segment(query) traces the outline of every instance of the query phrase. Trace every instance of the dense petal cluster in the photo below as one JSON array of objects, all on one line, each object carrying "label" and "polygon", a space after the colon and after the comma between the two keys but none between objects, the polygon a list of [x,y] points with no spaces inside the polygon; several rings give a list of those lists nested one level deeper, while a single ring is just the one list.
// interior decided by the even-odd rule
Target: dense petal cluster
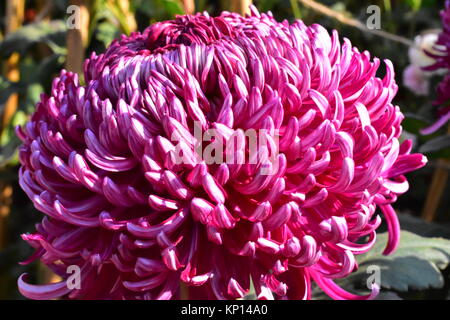
[{"label": "dense petal cluster", "polygon": [[433,103],[442,107],[438,111],[439,118],[437,122],[422,131],[422,133],[427,134],[433,133],[447,123],[450,119],[450,0],[446,0],[444,10],[441,11],[442,25],[442,31],[439,36],[435,50],[436,53],[430,54],[436,61],[432,66],[425,68],[428,70],[435,70],[442,69],[447,71],[445,76],[437,88],[437,98]]},{"label": "dense petal cluster", "polygon": [[[85,64],[85,85],[80,84],[75,74],[64,72],[54,80],[51,95],[43,95],[30,121],[17,131],[23,142],[20,152],[20,184],[37,208],[45,214],[35,233],[22,236],[37,250],[27,262],[39,259],[66,280],[68,266],[75,265],[81,268],[81,288],[69,288],[64,282],[46,285],[31,285],[20,276],[19,289],[26,297],[42,299],[66,295],[70,298],[149,299],[177,299],[188,293],[190,298],[221,299],[241,298],[248,293],[252,283],[259,299],[306,299],[311,297],[311,282],[315,283],[334,299],[370,298],[376,294],[377,286],[368,297],[358,297],[339,288],[332,279],[345,277],[356,268],[355,255],[367,252],[376,240],[376,230],[381,221],[378,208],[386,219],[390,235],[385,254],[394,250],[399,240],[399,224],[391,204],[409,188],[404,174],[425,165],[426,158],[419,154],[410,154],[411,142],[399,143],[403,114],[391,102],[397,90],[391,62],[387,61],[384,79],[375,76],[381,61],[355,49],[347,39],[340,43],[337,32],[330,34],[320,25],[305,26],[302,21],[277,23],[270,13],[261,15],[252,7],[252,15],[244,17],[226,12],[215,18],[205,13],[154,24],[142,32],[114,41],[104,54],[92,56]],[[236,143],[225,147],[222,153],[241,159],[252,154],[244,131],[251,129],[262,131],[268,144],[258,145],[255,161],[211,163],[188,151],[197,148],[200,142],[194,134],[197,125],[203,131],[214,129],[217,135],[202,145],[203,151],[212,145],[236,139]],[[186,155],[181,163],[177,161],[177,147]]]}]

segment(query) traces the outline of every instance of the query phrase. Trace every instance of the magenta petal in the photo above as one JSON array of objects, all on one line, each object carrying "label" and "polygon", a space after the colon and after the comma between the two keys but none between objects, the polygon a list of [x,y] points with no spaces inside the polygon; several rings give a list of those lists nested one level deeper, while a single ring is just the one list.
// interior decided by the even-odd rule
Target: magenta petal
[{"label": "magenta petal", "polygon": [[69,289],[65,280],[61,281],[61,282],[43,285],[33,285],[26,282],[25,281],[27,274],[22,274],[18,280],[18,287],[20,292],[26,297],[30,299],[43,300],[47,300],[57,298],[64,295],[68,294],[72,289]]},{"label": "magenta petal", "polygon": [[371,300],[377,297],[379,293],[380,289],[377,284],[373,284],[371,293],[367,295],[363,296],[356,295],[346,291],[333,282],[331,279],[318,275],[315,273],[311,273],[312,277],[316,282],[320,288],[332,298],[336,300]]},{"label": "magenta petal", "polygon": [[382,254],[389,255],[395,251],[400,241],[400,226],[399,221],[397,215],[395,211],[391,205],[381,205],[380,207],[383,213],[387,223],[388,231],[388,242],[386,247]]}]

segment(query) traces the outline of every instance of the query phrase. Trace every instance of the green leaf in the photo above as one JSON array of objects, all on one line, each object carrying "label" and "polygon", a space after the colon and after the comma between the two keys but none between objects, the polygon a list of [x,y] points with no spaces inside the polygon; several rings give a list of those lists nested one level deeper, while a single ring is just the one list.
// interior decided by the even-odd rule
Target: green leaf
[{"label": "green leaf", "polygon": [[412,113],[405,113],[405,117],[402,123],[402,127],[407,131],[415,134],[419,134],[419,131],[424,128],[430,125],[429,121],[426,118],[416,114]]},{"label": "green leaf", "polygon": [[444,280],[440,270],[445,269],[450,262],[450,240],[442,238],[430,238],[422,237],[407,231],[402,231],[400,244],[396,252],[388,256],[381,255],[384,249],[387,241],[387,233],[380,234],[372,250],[358,257],[359,269],[338,283],[343,286],[365,287],[367,279],[369,275],[367,267],[373,265],[379,267],[381,272],[381,287],[387,289],[403,292],[410,290],[423,290],[431,288],[439,288],[443,286]]},{"label": "green leaf", "polygon": [[120,33],[117,27],[113,24],[108,21],[104,21],[106,22],[99,23],[97,27],[97,29],[95,33],[95,37],[104,44],[105,48],[116,38],[120,35]]},{"label": "green leaf", "polygon": [[298,0],[290,0],[292,11],[296,19],[301,19],[301,12],[299,7]]},{"label": "green leaf", "polygon": [[178,14],[184,14],[184,10],[181,1],[175,0],[162,0],[161,3],[161,4],[167,12],[168,13],[172,16],[174,16]]},{"label": "green leaf", "polygon": [[161,20],[172,19],[176,15],[180,14],[184,14],[184,11],[182,3],[180,0],[152,0],[148,1],[143,1],[137,2],[137,9],[146,15],[156,20]]},{"label": "green leaf", "polygon": [[22,125],[27,121],[27,117],[23,111],[17,111],[14,115],[8,127],[4,129],[0,137],[0,170],[9,165],[13,165],[17,164],[18,160],[17,153],[17,148],[21,143],[20,139],[16,136],[14,128],[18,125]]},{"label": "green leaf", "polygon": [[13,83],[2,77],[0,77],[0,113],[1,115],[5,103],[8,99],[11,94],[16,92],[19,90],[18,85],[17,83]]},{"label": "green leaf", "polygon": [[[277,0],[261,0],[256,3],[258,10],[260,10],[260,12],[265,12],[271,10],[273,10],[274,6],[279,2],[281,1]],[[291,7],[294,12],[293,13],[296,18],[297,18],[296,14],[294,10],[297,10],[293,7],[297,6],[298,9],[298,4],[293,3],[293,1],[298,1],[296,0],[290,0],[291,2]]]},{"label": "green leaf", "polygon": [[406,3],[410,6],[413,11],[417,11],[421,8],[422,2],[422,0],[406,0]]},{"label": "green leaf", "polygon": [[21,110],[22,110],[27,114],[31,114],[35,109],[36,103],[40,100],[40,96],[44,91],[44,90],[43,86],[39,83],[30,83],[26,88],[24,91],[24,99],[22,99],[19,106]]},{"label": "green leaf", "polygon": [[41,42],[47,43],[52,50],[59,50],[60,47],[64,47],[65,41],[66,26],[62,20],[54,20],[49,22],[45,21],[29,24],[22,27],[16,31],[7,35],[0,44],[0,51],[2,56],[6,57],[10,55],[14,52],[25,53],[33,44]]},{"label": "green leaf", "polygon": [[400,224],[402,229],[424,237],[443,237],[450,240],[450,223],[439,222],[439,223],[430,222],[426,221],[421,218],[407,214],[398,213]]},{"label": "green leaf", "polygon": [[4,146],[0,146],[0,169],[3,169],[5,166],[16,163],[16,154],[17,148],[20,144],[20,142],[18,139],[14,138],[15,139],[10,139],[10,141],[5,145]]},{"label": "green leaf", "polygon": [[439,136],[430,140],[425,143],[419,148],[419,152],[424,153],[429,153],[439,151],[445,149],[450,148],[450,134],[445,135]]}]

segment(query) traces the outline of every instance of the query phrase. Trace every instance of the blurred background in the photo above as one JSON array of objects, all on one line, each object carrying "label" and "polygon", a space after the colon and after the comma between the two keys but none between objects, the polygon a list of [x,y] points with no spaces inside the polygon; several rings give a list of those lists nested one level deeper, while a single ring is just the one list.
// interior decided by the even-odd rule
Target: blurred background
[{"label": "blurred background", "polygon": [[[447,126],[430,135],[421,135],[418,131],[435,121],[436,107],[431,104],[436,95],[435,90],[444,72],[421,73],[420,65],[426,58],[421,51],[422,45],[431,45],[424,38],[433,40],[441,27],[440,12],[444,5],[444,0],[316,0],[254,0],[253,4],[262,12],[270,10],[278,21],[301,19],[307,24],[319,23],[330,30],[335,29],[361,50],[367,50],[381,59],[390,59],[394,63],[399,91],[395,99],[405,115],[403,137],[414,140],[414,149],[428,155],[429,165],[409,175],[410,190],[398,200],[395,207],[400,217],[404,233],[401,248],[394,256],[387,258],[381,256],[383,244],[373,250],[370,256],[361,257],[360,264],[375,260],[382,266],[382,299],[450,299],[450,270],[449,266],[450,240],[450,184],[447,180],[450,166],[450,138]],[[55,280],[52,275],[38,262],[25,266],[17,264],[31,255],[33,251],[21,238],[20,234],[34,231],[34,224],[41,220],[42,214],[37,211],[18,185],[18,168],[17,149],[19,141],[14,132],[15,126],[24,124],[33,111],[41,93],[49,92],[52,80],[63,68],[80,73],[82,69],[82,61],[93,51],[100,54],[118,35],[144,29],[150,24],[157,21],[171,19],[180,14],[207,11],[214,16],[224,10],[246,13],[251,0],[223,0],[219,1],[199,0],[139,0],[133,1],[111,0],[54,0],[9,0],[0,2],[0,266],[0,299],[24,299],[17,290],[16,280],[22,272],[30,273],[32,282],[41,283]],[[364,274],[360,272],[341,282],[343,286],[357,291],[363,288]],[[68,29],[67,20],[72,13],[70,5],[81,7],[81,25],[79,29]],[[381,29],[370,30],[366,27],[375,20]],[[407,73],[415,67],[415,82]],[[371,15],[379,10],[379,17]],[[317,293],[316,298],[325,298]]]}]

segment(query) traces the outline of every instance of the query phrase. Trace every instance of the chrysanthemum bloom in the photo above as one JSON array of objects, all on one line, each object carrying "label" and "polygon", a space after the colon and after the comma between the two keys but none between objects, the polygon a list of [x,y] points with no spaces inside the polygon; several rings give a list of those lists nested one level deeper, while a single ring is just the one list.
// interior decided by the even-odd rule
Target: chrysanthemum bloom
[{"label": "chrysanthemum bloom", "polygon": [[437,91],[437,98],[434,102],[435,105],[441,106],[438,112],[439,119],[431,126],[421,131],[424,134],[429,134],[435,132],[450,120],[450,0],[446,0],[444,9],[441,13],[442,23],[442,31],[438,38],[437,45],[435,49],[436,53],[430,53],[430,56],[434,58],[437,61],[431,66],[424,69],[427,70],[434,70],[443,69],[447,70],[446,75],[439,85]]},{"label": "chrysanthemum bloom", "polygon": [[[331,298],[342,299],[368,298],[376,295],[377,285],[368,297],[358,297],[339,288],[332,280],[344,277],[356,269],[355,255],[368,251],[375,241],[377,228],[381,221],[377,208],[384,214],[390,234],[386,254],[394,250],[399,240],[399,224],[391,203],[409,187],[403,174],[423,166],[427,160],[420,154],[410,154],[411,142],[400,143],[402,113],[391,102],[397,90],[391,63],[387,61],[384,79],[376,77],[380,61],[365,52],[361,53],[346,40],[341,44],[336,32],[330,34],[320,25],[305,26],[301,21],[277,23],[270,14],[259,14],[253,7],[251,16],[245,17],[225,12],[213,19],[205,13],[154,24],[144,31],[116,41],[100,56],[93,55],[85,64],[85,85],[80,85],[75,74],[64,72],[54,81],[51,96],[43,95],[29,123],[17,132],[24,143],[20,150],[20,183],[37,208],[46,214],[36,233],[23,236],[37,251],[27,262],[39,258],[64,279],[68,279],[67,268],[74,264],[81,269],[80,289],[65,285],[65,281],[47,285],[30,285],[21,275],[18,289],[29,298],[42,299],[68,295],[69,298],[154,299],[180,298],[180,284],[186,286],[190,298],[231,299],[246,296],[252,283],[259,299],[306,299],[311,297],[311,284],[314,280]],[[214,140],[225,142],[233,135],[238,138],[235,148],[222,151],[240,158],[250,154],[243,132],[248,129],[265,130],[268,144],[259,149],[256,163],[231,163],[211,164],[188,157],[178,164],[175,152],[177,146],[191,151],[198,143],[193,136],[195,122],[204,130],[214,129],[221,135]]]},{"label": "chrysanthemum bloom", "polygon": [[437,47],[435,50],[437,40],[441,30],[439,29],[429,29],[416,36],[414,40],[414,44],[408,49],[408,54],[410,65],[405,68],[403,72],[403,84],[416,95],[421,95],[425,96],[429,94],[429,85],[431,76],[438,74],[446,74],[446,69],[425,70],[425,68],[435,63],[435,59],[429,54],[438,54]]}]

